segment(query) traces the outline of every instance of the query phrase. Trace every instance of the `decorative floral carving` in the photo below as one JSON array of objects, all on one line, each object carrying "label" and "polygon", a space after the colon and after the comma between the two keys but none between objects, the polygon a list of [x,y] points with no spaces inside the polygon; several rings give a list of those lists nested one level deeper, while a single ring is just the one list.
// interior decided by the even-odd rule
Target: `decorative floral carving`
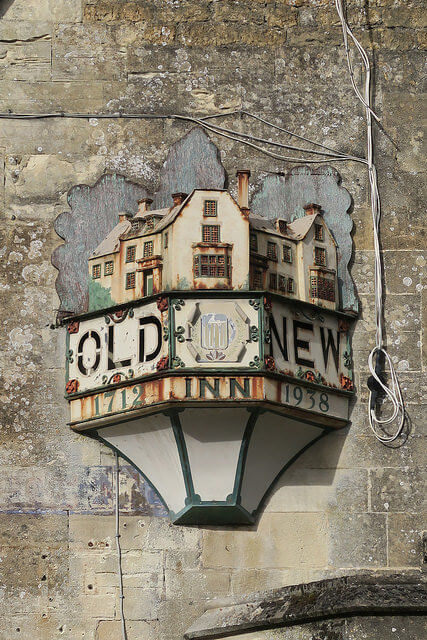
[{"label": "decorative floral carving", "polygon": [[162,356],[157,363],[156,367],[158,371],[162,371],[168,369],[169,365],[169,357],[167,356]]},{"label": "decorative floral carving", "polygon": [[345,390],[349,391],[353,391],[354,390],[354,386],[353,382],[350,378],[345,376],[342,373],[340,376],[340,381],[341,387]]},{"label": "decorative floral carving", "polygon": [[162,313],[168,310],[168,298],[163,296],[157,299],[157,306],[158,310]]},{"label": "decorative floral carving", "polygon": [[73,334],[78,333],[80,324],[81,323],[77,320],[69,323],[67,327],[67,330],[69,334]]},{"label": "decorative floral carving", "polygon": [[206,358],[211,361],[218,361],[223,360],[227,357],[225,355],[222,351],[216,350],[212,350],[206,354]]},{"label": "decorative floral carving", "polygon": [[79,387],[79,383],[78,380],[74,379],[70,379],[66,384],[66,390],[67,394],[75,393],[77,392]]},{"label": "decorative floral carving", "polygon": [[264,360],[266,369],[270,371],[275,371],[276,369],[275,361],[273,357],[273,356],[268,355],[267,357],[266,355]]}]

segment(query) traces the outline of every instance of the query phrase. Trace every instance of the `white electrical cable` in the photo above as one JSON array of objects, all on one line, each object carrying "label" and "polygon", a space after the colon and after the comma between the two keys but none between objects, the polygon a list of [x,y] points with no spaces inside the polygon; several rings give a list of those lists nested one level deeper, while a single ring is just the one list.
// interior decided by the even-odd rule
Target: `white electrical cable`
[{"label": "white electrical cable", "polygon": [[127,640],[127,635],[124,608],[123,577],[121,560],[122,558],[120,540],[119,515],[120,480],[120,474],[119,459],[117,451],[115,451],[115,534],[118,565],[119,589],[120,615],[122,636],[123,640]]},{"label": "white electrical cable", "polygon": [[[353,88],[356,95],[365,108],[365,112],[367,127],[367,159],[370,188],[370,195],[373,225],[375,264],[375,301],[376,343],[368,358],[368,364],[372,377],[376,384],[377,390],[381,389],[392,406],[392,413],[387,418],[379,418],[376,411],[373,395],[374,390],[370,388],[369,397],[369,424],[374,434],[379,441],[385,444],[395,441],[402,432],[406,417],[404,404],[397,375],[392,361],[386,350],[383,339],[383,276],[379,235],[380,231],[381,207],[377,178],[377,173],[374,161],[374,149],[372,125],[372,117],[379,121],[371,106],[371,71],[368,55],[350,29],[346,20],[342,0],[335,0],[336,9],[341,23],[348,67]],[[365,70],[364,95],[363,97],[355,82],[348,39],[349,35],[362,59]],[[390,386],[378,375],[385,362],[388,366],[390,374]],[[383,427],[391,426],[396,423],[394,433],[388,434]]]}]

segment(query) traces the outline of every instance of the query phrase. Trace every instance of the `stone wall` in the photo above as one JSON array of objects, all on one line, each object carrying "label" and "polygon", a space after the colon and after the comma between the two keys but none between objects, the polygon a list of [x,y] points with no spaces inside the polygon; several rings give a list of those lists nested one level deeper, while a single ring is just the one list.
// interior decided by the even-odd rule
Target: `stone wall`
[{"label": "stone wall", "polygon": [[[419,570],[422,560],[421,540],[422,386],[422,338],[424,217],[421,80],[423,0],[349,0],[349,18],[375,61],[375,107],[381,118],[383,131],[376,135],[379,178],[384,210],[382,233],[387,286],[386,313],[388,345],[398,369],[411,421],[410,437],[397,448],[386,448],[373,438],[366,419],[366,359],[374,340],[372,237],[366,171],[359,165],[343,162],[338,168],[353,199],[355,257],[352,271],[363,309],[353,340],[358,395],[349,428],[326,437],[306,452],[278,482],[257,524],[249,529],[170,526],[161,503],[132,468],[124,467],[121,488],[123,565],[129,640],[178,640],[212,598],[238,597],[249,592],[370,569],[378,572]],[[0,638],[113,640],[120,637],[112,490],[112,456],[102,445],[68,430],[68,408],[63,398],[64,330],[50,328],[59,305],[54,285],[57,274],[49,259],[60,240],[53,230],[54,219],[67,208],[67,191],[79,182],[93,185],[104,172],[118,172],[152,190],[169,147],[189,130],[188,124],[169,121],[58,118],[28,121],[0,120],[1,282],[0,289],[3,330],[1,334],[0,562],[1,607]],[[363,116],[351,92],[339,28],[332,0],[134,0],[3,0],[0,9],[0,112],[87,112],[130,111],[209,114],[242,107],[304,135],[359,155],[365,154]],[[212,136],[230,176],[243,165],[252,168],[253,192],[266,172],[290,168],[227,139]],[[233,115],[223,120],[224,126],[250,128],[255,135],[266,133],[262,126]]]}]

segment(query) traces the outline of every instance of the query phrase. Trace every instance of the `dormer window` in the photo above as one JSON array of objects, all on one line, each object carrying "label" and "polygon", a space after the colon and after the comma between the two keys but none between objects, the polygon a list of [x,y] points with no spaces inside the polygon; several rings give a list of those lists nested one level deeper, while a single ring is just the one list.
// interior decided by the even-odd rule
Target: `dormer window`
[{"label": "dormer window", "polygon": [[322,225],[316,223],[315,225],[314,236],[316,241],[324,241],[324,229]]},{"label": "dormer window", "polygon": [[292,263],[292,247],[288,245],[283,245],[283,261],[287,263]]},{"label": "dormer window", "polygon": [[153,241],[148,241],[144,243],[143,253],[143,257],[149,257],[153,255]]},{"label": "dormer window", "polygon": [[206,217],[216,217],[217,215],[217,201],[213,200],[205,200],[204,203],[204,210],[203,215]]},{"label": "dormer window", "polygon": [[219,225],[202,225],[202,241],[208,243],[220,243],[220,229]]},{"label": "dormer window", "polygon": [[267,242],[267,257],[272,260],[277,261],[277,246],[275,243],[271,242]]},{"label": "dormer window", "polygon": [[315,265],[322,266],[326,266],[326,250],[322,247],[315,247],[314,250],[314,261]]},{"label": "dormer window", "polygon": [[136,246],[134,245],[132,246],[128,246],[126,249],[126,262],[134,262],[136,257]]},{"label": "dormer window", "polygon": [[148,216],[146,219],[146,226],[147,230],[152,230],[154,227],[154,217],[152,216]]},{"label": "dormer window", "polygon": [[139,230],[140,226],[140,221],[138,220],[133,220],[131,223],[131,230],[132,232],[136,232]]}]

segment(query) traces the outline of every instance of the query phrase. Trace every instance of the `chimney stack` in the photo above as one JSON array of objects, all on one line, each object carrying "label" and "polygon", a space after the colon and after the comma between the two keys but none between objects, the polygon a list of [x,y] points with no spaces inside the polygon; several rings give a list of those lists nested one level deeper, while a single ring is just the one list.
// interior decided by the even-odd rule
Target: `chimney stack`
[{"label": "chimney stack", "polygon": [[151,205],[153,201],[154,200],[148,197],[146,197],[139,200],[138,201],[138,209],[137,214],[142,214],[150,210],[150,205]]},{"label": "chimney stack", "polygon": [[304,204],[303,208],[305,211],[306,215],[312,215],[321,213],[321,206],[317,204],[313,203],[309,203],[305,205]]},{"label": "chimney stack", "polygon": [[120,223],[130,219],[133,217],[131,213],[127,212],[120,212],[118,218],[119,216],[119,221]]},{"label": "chimney stack", "polygon": [[251,174],[249,170],[239,170],[235,173],[238,179],[238,203],[241,208],[248,209],[249,207],[249,178]]},{"label": "chimney stack", "polygon": [[175,207],[181,205],[183,201],[184,201],[188,194],[183,192],[172,193],[173,205]]}]

